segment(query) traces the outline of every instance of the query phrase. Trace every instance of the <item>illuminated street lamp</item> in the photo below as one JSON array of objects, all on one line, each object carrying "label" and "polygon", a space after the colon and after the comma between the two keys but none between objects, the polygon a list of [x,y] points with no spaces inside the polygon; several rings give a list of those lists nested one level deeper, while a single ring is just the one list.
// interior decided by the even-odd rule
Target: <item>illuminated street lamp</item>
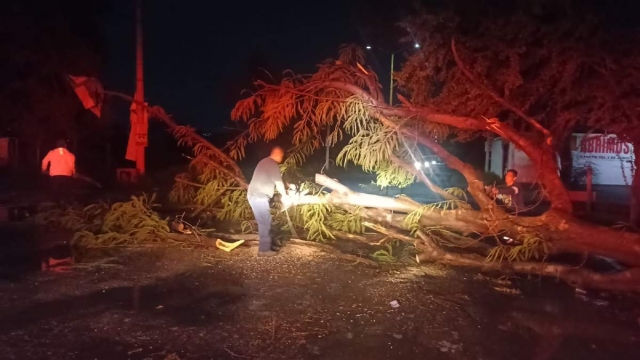
[{"label": "illuminated street lamp", "polygon": [[432,165],[430,164],[435,164],[435,162],[428,163],[430,162],[426,161],[423,163],[418,162],[420,161],[415,161],[414,163],[414,167],[418,170],[420,170],[423,166],[424,168],[428,168]]},{"label": "illuminated street lamp", "polygon": [[[389,104],[389,105],[393,105],[393,98],[394,80],[393,76],[394,68],[394,64],[395,54],[401,51],[407,50],[407,49],[412,47],[417,49],[420,48],[420,44],[414,42],[413,46],[408,46],[393,52],[390,52],[384,49],[377,47],[375,48],[381,50],[384,52],[390,53],[391,57],[390,85]],[[365,47],[367,50],[371,50],[374,48],[370,45],[366,45]]]}]

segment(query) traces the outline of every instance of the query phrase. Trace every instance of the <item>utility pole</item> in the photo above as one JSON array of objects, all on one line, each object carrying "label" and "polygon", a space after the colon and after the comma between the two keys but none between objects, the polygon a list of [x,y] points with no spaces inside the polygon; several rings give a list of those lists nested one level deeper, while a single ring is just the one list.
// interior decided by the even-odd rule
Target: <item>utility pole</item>
[{"label": "utility pole", "polygon": [[[395,54],[401,51],[408,49],[410,47],[406,47],[402,49],[392,52],[390,52],[378,47],[375,47],[377,49],[379,49],[391,55],[390,78],[389,102],[389,106],[393,105],[394,80],[394,66]],[[421,47],[418,43],[414,43],[412,47],[418,49]],[[375,46],[367,45],[366,48],[368,50],[372,50]]]},{"label": "utility pole", "polygon": [[145,120],[146,107],[139,105],[144,103],[144,84],[143,61],[143,45],[142,22],[142,0],[137,0],[136,7],[136,89],[135,93],[137,122],[136,147],[136,168],[140,176],[145,175],[145,149],[147,145],[148,124]]}]

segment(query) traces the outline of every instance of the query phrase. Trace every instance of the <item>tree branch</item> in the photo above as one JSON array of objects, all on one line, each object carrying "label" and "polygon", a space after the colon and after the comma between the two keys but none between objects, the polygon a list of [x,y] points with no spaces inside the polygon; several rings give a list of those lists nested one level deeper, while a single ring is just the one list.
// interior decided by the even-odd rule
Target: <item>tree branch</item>
[{"label": "tree branch", "polygon": [[545,136],[547,144],[550,146],[552,141],[552,136],[549,131],[540,124],[534,119],[525,114],[524,112],[510,103],[475,77],[458,56],[455,44],[455,39],[451,38],[451,48],[455,62],[460,69],[476,86],[489,95],[496,101],[522,118],[528,123],[541,132]]},{"label": "tree branch", "polygon": [[[485,192],[483,182],[479,180],[472,166],[462,161],[450,153],[434,140],[426,136],[422,136],[407,128],[400,128],[400,131],[407,136],[415,137],[417,141],[426,146],[450,168],[456,170],[464,176],[468,184],[468,189],[470,193],[482,209],[494,209],[500,214],[504,212],[497,207],[495,203]],[[384,115],[372,110],[372,115],[388,127],[398,127],[398,125]]]},{"label": "tree branch", "polygon": [[534,232],[544,238],[549,253],[559,253],[563,252],[582,253],[586,251],[594,255],[609,257],[620,261],[627,265],[640,266],[640,239],[636,233],[616,233],[616,241],[603,240],[611,237],[612,233],[611,229],[586,223],[570,217],[566,213],[551,211],[537,217],[526,217],[514,216],[500,217],[492,212],[483,212],[465,209],[445,210],[433,207],[425,209],[423,205],[409,199],[388,197],[354,192],[338,182],[318,173],[315,181],[331,190],[337,190],[327,195],[303,196],[298,199],[293,195],[294,204],[330,204],[342,207],[348,210],[354,206],[363,207],[360,211],[361,216],[373,222],[405,230],[409,227],[405,222],[406,216],[398,213],[406,214],[422,209],[419,223],[421,227],[436,227],[465,235],[506,236],[516,239],[522,235]]},{"label": "tree branch", "polygon": [[438,262],[469,267],[480,268],[485,271],[511,272],[544,276],[555,277],[561,279],[574,287],[589,288],[614,291],[634,289],[640,289],[640,269],[636,268],[613,274],[600,274],[586,269],[554,264],[549,264],[541,262],[487,262],[484,257],[471,254],[450,253],[437,246],[429,237],[424,242],[416,242],[416,247],[423,251],[416,256],[417,262]]},{"label": "tree branch", "polygon": [[431,190],[435,193],[439,195],[446,200],[459,200],[454,196],[446,192],[441,188],[435,184],[421,171],[403,161],[391,153],[390,158],[397,166],[402,167],[406,171],[414,175],[424,184]]},{"label": "tree branch", "polygon": [[539,176],[540,182],[548,193],[553,208],[565,212],[571,212],[573,207],[567,191],[557,172],[557,166],[554,154],[549,146],[541,146],[517,131],[508,124],[494,119],[478,119],[447,114],[436,113],[431,109],[427,107],[406,106],[401,108],[387,106],[378,102],[362,88],[352,84],[336,81],[330,81],[323,85],[343,90],[351,93],[361,98],[364,103],[371,106],[373,112],[389,117],[397,117],[408,118],[413,117],[423,120],[452,126],[459,129],[483,131],[490,131],[504,139],[513,143],[526,154],[539,170]]}]

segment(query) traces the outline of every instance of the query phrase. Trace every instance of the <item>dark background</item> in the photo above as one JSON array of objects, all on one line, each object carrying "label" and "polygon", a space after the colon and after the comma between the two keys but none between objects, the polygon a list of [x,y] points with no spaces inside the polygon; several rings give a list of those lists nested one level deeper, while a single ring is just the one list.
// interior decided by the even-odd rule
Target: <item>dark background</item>
[{"label": "dark background", "polygon": [[[413,2],[408,0],[386,1],[355,0],[243,2],[223,2],[145,0],[143,5],[145,72],[145,95],[150,104],[160,105],[180,123],[193,125],[216,145],[223,144],[238,133],[237,126],[229,120],[232,107],[242,96],[243,90],[251,88],[252,79],[265,76],[263,69],[277,78],[286,68],[301,73],[313,72],[315,64],[337,55],[339,45],[344,43],[369,44],[392,51],[405,46],[398,41],[408,35],[395,24],[413,11]],[[20,112],[41,105],[21,101],[26,93],[12,90],[12,83],[27,80],[45,67],[48,75],[69,73],[97,76],[107,89],[133,94],[135,86],[135,0],[68,0],[64,1],[12,0],[0,4],[0,29],[4,38],[12,40],[3,45],[0,59],[6,62],[0,71],[0,79],[5,87],[1,100],[3,136],[16,135],[16,122],[21,123]],[[46,98],[62,93],[77,108],[73,116],[59,115],[55,107],[41,119],[28,124],[28,128],[39,129],[38,134],[22,134],[22,142],[31,145],[24,153],[30,165],[37,167],[36,145],[41,149],[40,158],[52,147],[56,137],[62,134],[71,140],[71,148],[77,152],[79,167],[86,172],[112,174],[112,167],[133,165],[124,159],[128,130],[128,104],[118,100],[107,100],[101,120],[82,109],[74,94],[63,84],[47,90],[41,95]],[[175,151],[175,141],[160,124],[152,123],[148,153],[148,168],[150,172],[185,163],[179,151]],[[478,18],[505,15],[523,1],[497,0],[482,1],[421,1],[430,7],[453,7],[468,21]],[[608,13],[611,25],[637,24],[637,6],[628,1],[558,1]],[[389,54],[374,50],[367,59],[377,72],[386,95],[389,87]],[[253,157],[263,156],[264,147],[257,146],[247,154]],[[68,119],[73,126],[55,127]],[[401,58],[396,58],[396,70],[400,70]],[[31,89],[41,88],[36,80]]]}]

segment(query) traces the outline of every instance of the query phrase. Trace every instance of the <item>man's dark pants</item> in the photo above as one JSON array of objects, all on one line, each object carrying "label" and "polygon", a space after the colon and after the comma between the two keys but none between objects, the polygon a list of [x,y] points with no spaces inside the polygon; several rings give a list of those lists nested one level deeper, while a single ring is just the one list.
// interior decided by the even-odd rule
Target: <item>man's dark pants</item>
[{"label": "man's dark pants", "polygon": [[270,214],[269,198],[265,197],[252,196],[248,196],[248,200],[258,225],[259,241],[259,252],[271,251],[272,240],[270,234],[272,219],[271,212]]},{"label": "man's dark pants", "polygon": [[51,184],[51,189],[53,200],[58,203],[64,202],[71,201],[71,190],[73,185],[72,181],[72,177],[68,176],[59,176],[51,176],[50,180]]}]

